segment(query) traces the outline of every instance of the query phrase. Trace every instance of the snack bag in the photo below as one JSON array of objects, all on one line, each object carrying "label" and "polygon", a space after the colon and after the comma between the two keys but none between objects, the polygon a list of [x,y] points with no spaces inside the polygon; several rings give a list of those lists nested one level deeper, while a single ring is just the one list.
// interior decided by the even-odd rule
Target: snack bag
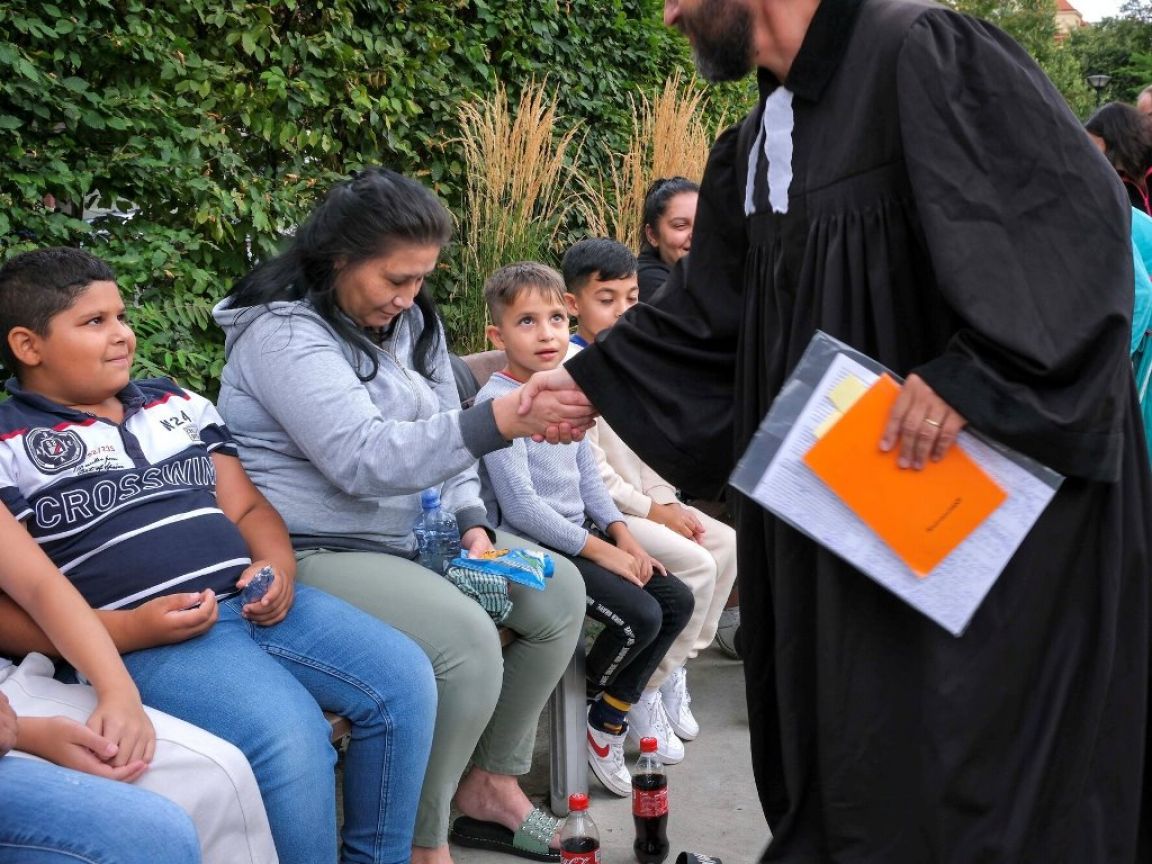
[{"label": "snack bag", "polygon": [[500,575],[507,579],[537,590],[543,590],[545,586],[545,579],[553,575],[554,565],[550,555],[536,550],[521,548],[515,549],[493,549],[474,558],[461,556],[451,563],[467,562],[472,566],[488,572]]}]

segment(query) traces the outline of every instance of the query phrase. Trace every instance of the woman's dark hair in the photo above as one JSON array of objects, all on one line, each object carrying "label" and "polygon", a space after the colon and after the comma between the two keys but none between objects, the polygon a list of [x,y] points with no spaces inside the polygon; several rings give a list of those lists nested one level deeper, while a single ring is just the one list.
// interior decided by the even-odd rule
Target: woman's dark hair
[{"label": "woman's dark hair", "polygon": [[[252,307],[278,301],[308,300],[322,317],[343,339],[363,353],[369,363],[369,375],[359,375],[362,381],[372,380],[378,370],[377,350],[373,342],[338,309],[334,288],[339,269],[388,253],[396,243],[445,246],[452,234],[451,216],[437,198],[422,185],[391,170],[368,167],[333,187],[298,229],[282,253],[261,264],[234,285],[228,295],[232,308]],[[433,358],[440,338],[436,309],[429,292],[421,290],[414,299],[424,324],[415,346],[413,360],[417,373],[432,379]]]},{"label": "woman's dark hair", "polygon": [[682,176],[677,176],[670,178],[661,178],[654,181],[649,187],[645,195],[641,227],[641,252],[655,248],[647,239],[646,227],[651,226],[655,228],[659,220],[665,213],[669,203],[676,195],[688,192],[699,192],[698,184]]},{"label": "woman's dark hair", "polygon": [[1120,102],[1110,102],[1096,110],[1085,124],[1086,131],[1105,141],[1105,155],[1118,173],[1142,187],[1145,181],[1145,176],[1152,164],[1152,121],[1133,107]]}]

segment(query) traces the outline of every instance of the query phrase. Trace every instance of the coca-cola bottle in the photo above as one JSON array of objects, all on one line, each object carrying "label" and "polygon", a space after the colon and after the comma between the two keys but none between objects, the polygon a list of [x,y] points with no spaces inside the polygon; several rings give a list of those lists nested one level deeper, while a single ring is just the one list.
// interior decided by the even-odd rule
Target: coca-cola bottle
[{"label": "coca-cola bottle", "polygon": [[600,843],[598,829],[588,813],[588,796],[583,793],[574,793],[569,796],[569,813],[560,831],[560,845],[561,861],[567,864],[600,864]]},{"label": "coca-cola bottle", "polygon": [[670,848],[667,833],[668,810],[667,779],[664,768],[657,754],[658,739],[647,736],[640,741],[641,754],[632,775],[632,806],[635,829],[634,853],[638,864],[659,864],[665,860]]}]

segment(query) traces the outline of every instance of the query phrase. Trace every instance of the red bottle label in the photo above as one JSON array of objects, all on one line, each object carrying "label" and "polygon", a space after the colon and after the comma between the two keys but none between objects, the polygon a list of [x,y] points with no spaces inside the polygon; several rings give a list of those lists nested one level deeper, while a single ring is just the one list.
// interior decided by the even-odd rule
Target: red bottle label
[{"label": "red bottle label", "polygon": [[632,792],[632,808],[634,817],[646,818],[662,816],[668,813],[668,802],[667,787],[655,790],[642,790],[634,788]]},{"label": "red bottle label", "polygon": [[600,851],[598,847],[594,850],[586,852],[572,852],[561,849],[561,861],[565,864],[601,864]]}]

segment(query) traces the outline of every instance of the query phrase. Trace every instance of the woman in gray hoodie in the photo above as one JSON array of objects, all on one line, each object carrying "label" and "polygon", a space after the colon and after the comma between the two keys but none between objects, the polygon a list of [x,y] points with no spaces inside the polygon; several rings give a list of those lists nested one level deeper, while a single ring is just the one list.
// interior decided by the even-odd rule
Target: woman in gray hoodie
[{"label": "woman in gray hoodie", "polygon": [[[503,654],[495,627],[480,605],[416,562],[413,532],[421,491],[433,486],[458,521],[463,547],[475,553],[499,546],[530,546],[526,541],[492,531],[483,505],[476,468],[478,457],[561,421],[581,430],[593,421],[589,406],[556,400],[519,415],[518,394],[461,411],[439,319],[429,294],[421,289],[451,235],[451,218],[437,199],[419,184],[386,169],[367,169],[333,188],[280,255],[262,264],[236,285],[214,313],[227,338],[219,406],[233,433],[249,475],[284,517],[298,551],[300,581],[324,589],[392,624],[422,646],[434,665],[439,697],[431,757],[421,793],[412,861],[450,863],[447,839],[451,801],[468,817],[459,838],[541,860],[560,860],[550,843],[556,822],[533,808],[515,778],[529,770],[538,716],[573,653],[582,625],[585,601],[582,581],[570,561],[557,559],[555,574],[542,592],[509,585],[513,611],[503,623],[519,635]],[[474,767],[461,782],[470,759]]]}]

